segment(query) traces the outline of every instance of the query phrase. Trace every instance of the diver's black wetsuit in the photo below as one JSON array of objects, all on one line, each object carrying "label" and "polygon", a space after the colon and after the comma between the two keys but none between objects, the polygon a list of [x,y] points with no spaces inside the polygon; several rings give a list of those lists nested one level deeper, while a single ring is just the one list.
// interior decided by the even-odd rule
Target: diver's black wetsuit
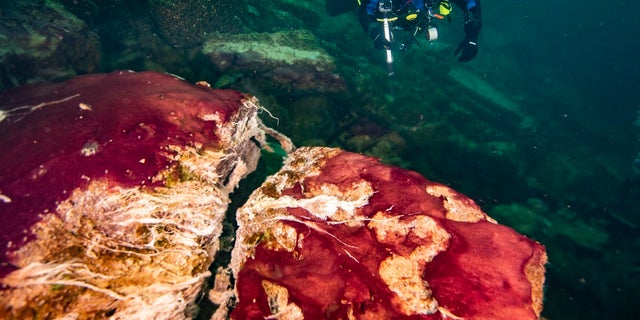
[{"label": "diver's black wetsuit", "polygon": [[[448,0],[464,10],[464,28],[466,36],[456,49],[455,54],[459,55],[458,59],[463,62],[469,61],[476,56],[478,50],[477,43],[479,32],[481,28],[481,9],[480,0]],[[420,15],[427,15],[427,7],[437,11],[442,0],[395,0],[393,3],[393,12],[398,18],[394,23],[396,27],[400,27],[408,31],[415,27],[420,19],[410,20],[404,19],[408,14],[413,13]],[[359,9],[359,16],[360,22],[364,29],[374,42],[374,46],[379,49],[387,48],[390,44],[385,39],[383,35],[382,25],[375,19],[378,12],[379,2],[384,0],[364,0]]]}]

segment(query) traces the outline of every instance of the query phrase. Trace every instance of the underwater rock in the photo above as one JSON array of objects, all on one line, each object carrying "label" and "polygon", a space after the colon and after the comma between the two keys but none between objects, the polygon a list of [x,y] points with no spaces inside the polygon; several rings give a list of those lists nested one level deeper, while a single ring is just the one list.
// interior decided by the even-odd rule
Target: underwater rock
[{"label": "underwater rock", "polygon": [[487,81],[483,79],[479,76],[469,71],[459,67],[452,67],[448,73],[449,77],[471,91],[487,99],[491,102],[500,107],[506,111],[521,115],[522,115],[521,107],[514,101],[512,99],[496,89]]},{"label": "underwater rock", "polygon": [[63,6],[53,1],[36,2],[32,1],[7,1],[7,4],[0,5],[0,66],[0,90],[34,82],[64,79],[82,73],[93,72],[98,68],[100,57],[100,43],[97,35],[89,29],[87,24],[72,14],[65,10]]},{"label": "underwater rock", "polygon": [[[524,130],[531,131],[537,129],[537,124],[534,118],[529,115],[523,110],[520,102],[490,82],[475,73],[460,67],[452,67],[447,74],[449,78],[472,93],[468,98],[484,100],[484,102],[465,104],[465,108],[472,110],[481,117],[490,119],[503,117],[516,126],[514,130]],[[474,94],[476,97],[472,98]]]},{"label": "underwater rock", "polygon": [[205,0],[185,1],[173,1],[153,0],[148,2],[152,16],[164,38],[174,47],[190,47],[201,44],[206,37],[207,33],[213,30],[224,33],[232,32],[233,33],[241,32],[246,27],[238,17],[244,10],[245,6],[243,2],[238,0],[216,1],[214,2]]},{"label": "underwater rock", "polygon": [[343,81],[337,74],[333,73],[335,66],[334,59],[320,45],[314,35],[305,30],[293,30],[270,33],[232,34],[215,33],[211,34],[203,46],[203,53],[207,55],[221,73],[236,73],[240,72],[258,81],[266,81],[271,90],[276,88],[288,93],[295,92],[334,92],[342,90],[345,86]]},{"label": "underwater rock", "polygon": [[46,318],[85,319],[109,317],[113,319],[176,319],[191,318],[196,309],[194,305],[205,279],[211,275],[208,269],[217,251],[229,194],[243,177],[255,169],[260,151],[254,140],[264,141],[264,132],[256,115],[259,108],[253,98],[232,90],[214,90],[205,85],[194,86],[170,75],[151,72],[137,73],[119,72],[81,76],[63,83],[32,85],[0,93],[2,108],[0,112],[0,255],[0,319]]},{"label": "underwater rock", "polygon": [[410,317],[419,319],[538,319],[542,308],[542,292],[546,254],[543,246],[496,222],[488,216],[470,199],[443,185],[429,181],[415,172],[384,165],[372,158],[332,148],[304,147],[289,155],[283,168],[264,183],[237,212],[238,232],[231,265],[236,281],[237,306],[230,316],[235,319],[258,319],[271,318],[294,319],[389,319]]}]

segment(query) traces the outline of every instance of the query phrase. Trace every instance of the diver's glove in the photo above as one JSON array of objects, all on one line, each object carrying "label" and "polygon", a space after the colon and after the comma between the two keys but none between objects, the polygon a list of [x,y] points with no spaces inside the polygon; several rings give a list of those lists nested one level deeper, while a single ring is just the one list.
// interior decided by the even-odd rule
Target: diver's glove
[{"label": "diver's glove", "polygon": [[474,7],[467,11],[464,15],[464,28],[466,35],[464,39],[459,45],[454,53],[458,58],[459,61],[464,62],[470,61],[472,59],[477,55],[478,50],[477,41],[482,24],[481,21],[478,7]]},{"label": "diver's glove", "polygon": [[373,41],[375,49],[391,49],[391,42],[385,39],[384,30],[382,24],[378,23],[372,23],[368,25],[368,34]]}]

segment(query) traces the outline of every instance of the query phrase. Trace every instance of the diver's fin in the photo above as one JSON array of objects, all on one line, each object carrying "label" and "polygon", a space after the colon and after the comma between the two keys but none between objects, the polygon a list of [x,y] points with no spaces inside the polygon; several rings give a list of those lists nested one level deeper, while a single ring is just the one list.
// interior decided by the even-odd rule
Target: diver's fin
[{"label": "diver's fin", "polygon": [[348,12],[357,8],[360,2],[359,0],[325,0],[325,5],[327,13],[331,16],[337,16],[344,13]]}]

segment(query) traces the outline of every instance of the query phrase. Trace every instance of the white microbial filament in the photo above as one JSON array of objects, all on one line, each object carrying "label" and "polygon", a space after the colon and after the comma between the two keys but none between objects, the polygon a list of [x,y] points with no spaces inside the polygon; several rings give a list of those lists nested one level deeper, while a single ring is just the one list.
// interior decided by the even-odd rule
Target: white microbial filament
[{"label": "white microbial filament", "polygon": [[11,109],[7,110],[0,110],[0,122],[1,122],[7,119],[12,120],[15,122],[20,120],[24,115],[42,108],[48,106],[68,101],[77,97],[81,94],[76,94],[58,100],[43,102],[36,105],[28,105],[15,107]]}]

